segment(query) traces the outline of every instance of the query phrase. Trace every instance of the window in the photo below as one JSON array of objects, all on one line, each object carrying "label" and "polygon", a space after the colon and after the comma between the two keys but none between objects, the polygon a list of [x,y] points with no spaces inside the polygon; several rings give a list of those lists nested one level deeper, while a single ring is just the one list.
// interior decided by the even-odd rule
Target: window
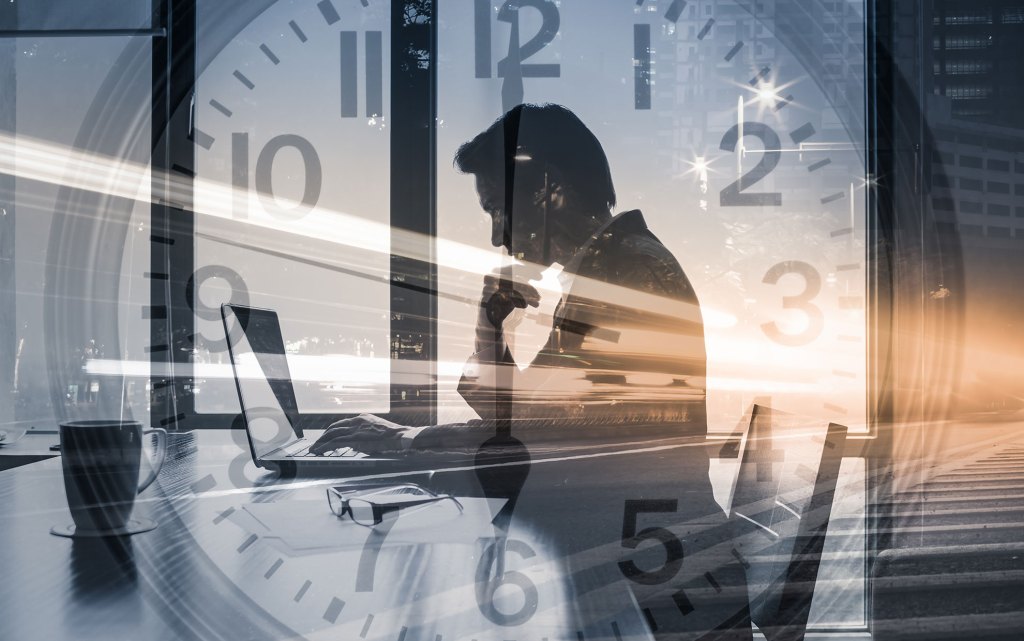
[{"label": "window", "polygon": [[1010,186],[1008,183],[995,181],[988,181],[986,185],[988,192],[998,194],[1008,194],[1010,190]]},{"label": "window", "polygon": [[978,179],[973,179],[960,177],[959,184],[960,188],[964,190],[977,191],[982,191],[982,181]]},{"label": "window", "polygon": [[1010,206],[994,203],[987,203],[987,212],[989,215],[1002,216],[1010,216]]},{"label": "window", "polygon": [[960,155],[959,162],[960,166],[968,168],[982,168],[982,160],[980,157],[965,155]]},{"label": "window", "polygon": [[960,210],[962,213],[973,214],[978,214],[982,213],[982,203],[974,201],[960,201]]},{"label": "window", "polygon": [[[107,25],[91,18],[77,23],[69,16],[83,16],[68,4],[70,15],[54,14],[45,25],[38,5],[21,4],[24,27],[47,27],[54,35],[0,39],[0,76],[5,76],[5,96],[0,99],[0,144],[16,146],[12,174],[0,177],[0,192],[7,192],[0,228],[13,230],[13,287],[4,291],[5,327],[14,331],[13,344],[1,346],[3,376],[13,393],[13,402],[0,402],[0,421],[15,421],[29,429],[53,430],[60,420],[120,408],[122,395],[133,418],[149,421],[148,359],[149,325],[143,318],[148,305],[149,221],[149,182],[151,87],[151,37],[89,33]],[[101,88],[111,79],[119,80],[116,102]],[[62,27],[87,27],[68,38]],[[116,122],[137,123],[132,127],[111,126]],[[96,9],[97,3],[87,3],[84,8]]]}]

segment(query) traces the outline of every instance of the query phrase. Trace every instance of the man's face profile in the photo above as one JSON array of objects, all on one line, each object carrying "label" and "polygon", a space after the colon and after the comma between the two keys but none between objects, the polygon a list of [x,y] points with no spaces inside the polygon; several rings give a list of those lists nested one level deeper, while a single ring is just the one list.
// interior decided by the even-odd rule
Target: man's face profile
[{"label": "man's face profile", "polygon": [[[475,178],[481,208],[491,217],[491,244],[496,247],[505,247],[509,254],[526,262],[541,264],[544,258],[543,253],[544,219],[543,214],[528,189],[517,189],[516,197],[513,201],[514,210],[511,222],[506,215],[505,194],[499,182],[478,173]],[[520,179],[519,183],[526,182]]]}]

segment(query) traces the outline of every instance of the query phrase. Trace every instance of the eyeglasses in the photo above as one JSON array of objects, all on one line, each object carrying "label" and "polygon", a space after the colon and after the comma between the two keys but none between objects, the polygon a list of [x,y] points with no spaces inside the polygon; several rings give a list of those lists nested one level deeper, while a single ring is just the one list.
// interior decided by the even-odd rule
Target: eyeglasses
[{"label": "eyeglasses", "polygon": [[[331,511],[338,517],[348,516],[357,524],[368,527],[372,527],[381,524],[388,515],[397,516],[399,510],[422,506],[450,499],[457,507],[461,514],[463,506],[454,496],[436,494],[420,486],[413,484],[374,486],[344,486],[327,488],[327,497]],[[346,496],[354,493],[359,493],[359,496]]]}]

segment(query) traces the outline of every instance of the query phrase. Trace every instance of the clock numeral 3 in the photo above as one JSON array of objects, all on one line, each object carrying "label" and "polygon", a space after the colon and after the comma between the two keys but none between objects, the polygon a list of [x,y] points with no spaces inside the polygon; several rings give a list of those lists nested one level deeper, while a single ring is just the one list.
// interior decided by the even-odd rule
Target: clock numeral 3
[{"label": "clock numeral 3", "polygon": [[684,556],[683,543],[668,529],[660,527],[649,527],[637,532],[639,514],[644,513],[676,513],[679,502],[675,499],[649,499],[647,500],[627,500],[625,504],[622,534],[622,547],[636,550],[643,541],[652,540],[660,543],[665,547],[666,558],[662,567],[654,571],[645,571],[639,568],[634,561],[622,561],[617,564],[625,577],[633,582],[645,585],[657,585],[671,580],[681,569]]},{"label": "clock numeral 3", "polygon": [[[319,156],[311,142],[302,136],[294,134],[283,134],[274,137],[264,145],[258,156],[256,164],[255,187],[261,205],[269,215],[282,220],[293,221],[302,218],[316,207],[322,190],[323,172]],[[273,188],[273,174],[275,161],[279,152],[286,148],[291,148],[299,152],[303,167],[303,192],[300,202],[291,207],[282,206],[275,195]],[[232,133],[232,157],[233,213],[234,219],[248,219],[249,161],[249,135],[245,133]]]},{"label": "clock numeral 3", "polygon": [[[552,0],[508,0],[502,6],[497,15],[497,20],[516,25],[510,32],[518,35],[519,11],[524,7],[532,7],[541,13],[542,23],[537,33],[525,43],[511,43],[512,47],[519,50],[515,60],[504,58],[497,63],[497,77],[505,77],[509,70],[509,65],[519,64],[519,76],[523,78],[560,78],[560,63],[524,63],[523,61],[536,54],[553,41],[560,28],[560,14],[558,8]],[[491,78],[491,0],[475,0],[475,74],[477,78]]]},{"label": "clock numeral 3", "polygon": [[[781,192],[748,192],[744,191],[766,177],[778,164],[781,158],[780,140],[778,134],[770,127],[762,123],[753,121],[744,121],[742,125],[742,137],[752,136],[761,140],[764,151],[758,164],[720,192],[720,206],[782,206]],[[723,136],[720,143],[720,150],[734,152],[740,141],[740,124],[731,127]]]},{"label": "clock numeral 3", "polygon": [[805,284],[804,290],[795,296],[783,296],[783,309],[799,309],[807,316],[807,328],[798,334],[790,334],[782,332],[775,322],[761,324],[761,328],[769,338],[780,344],[787,346],[801,346],[810,343],[820,335],[824,326],[824,316],[822,310],[811,302],[821,292],[822,280],[820,275],[814,267],[804,261],[784,261],[771,267],[762,279],[764,283],[774,285],[786,274],[795,273],[803,277]]}]

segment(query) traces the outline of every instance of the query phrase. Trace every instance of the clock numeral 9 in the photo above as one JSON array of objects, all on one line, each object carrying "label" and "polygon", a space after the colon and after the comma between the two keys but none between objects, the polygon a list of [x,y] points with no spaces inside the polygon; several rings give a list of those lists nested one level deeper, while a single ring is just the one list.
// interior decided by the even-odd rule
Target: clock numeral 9
[{"label": "clock numeral 9", "polygon": [[[263,209],[270,215],[281,220],[292,221],[302,218],[315,208],[321,194],[323,177],[321,161],[312,143],[304,137],[293,134],[283,134],[274,137],[264,145],[257,158],[255,177],[256,192]],[[289,147],[299,152],[303,165],[304,183],[301,201],[293,207],[283,207],[273,192],[273,173],[275,160],[279,152]],[[249,160],[250,156],[249,133],[232,133],[232,158],[233,218],[243,220],[248,218],[248,192],[250,185]]]},{"label": "clock numeral 9", "polygon": [[671,580],[681,569],[684,556],[683,544],[672,532],[665,528],[657,527],[646,528],[637,532],[638,518],[641,513],[676,513],[679,502],[675,499],[650,499],[646,500],[627,500],[625,504],[622,534],[622,544],[623,548],[636,549],[643,541],[652,540],[660,543],[665,547],[666,558],[662,567],[654,571],[642,571],[633,560],[618,562],[620,569],[625,577],[633,582],[645,585],[657,585]]},{"label": "clock numeral 9", "polygon": [[790,334],[782,332],[775,322],[761,324],[761,328],[769,338],[780,344],[787,346],[801,346],[810,343],[820,335],[824,326],[824,316],[822,310],[811,302],[821,292],[822,280],[820,275],[814,267],[804,261],[784,261],[771,267],[762,279],[764,283],[774,285],[786,274],[795,273],[803,277],[805,286],[802,292],[793,296],[783,296],[783,309],[798,309],[807,316],[807,328],[798,334]]},{"label": "clock numeral 9", "polygon": [[[758,164],[720,192],[720,206],[782,206],[781,192],[743,192],[764,178],[777,166],[781,158],[781,144],[778,134],[770,127],[762,123],[753,121],[744,121],[742,125],[742,137],[752,136],[761,140],[764,151]],[[740,124],[732,126],[723,136],[720,143],[720,150],[734,152],[740,141]]]},{"label": "clock numeral 9", "polygon": [[[511,34],[519,35],[519,11],[524,7],[532,7],[541,13],[542,23],[538,31],[530,40],[523,44],[516,42],[510,43],[510,47],[519,51],[515,61],[507,57],[497,62],[497,76],[503,78],[510,72],[509,67],[514,64],[518,64],[520,78],[560,78],[560,63],[523,63],[524,60],[536,54],[553,41],[560,27],[560,14],[558,8],[552,0],[508,0],[501,7],[497,15],[497,20],[512,24]],[[491,78],[491,0],[475,0],[475,78]]]},{"label": "clock numeral 9", "polygon": [[[199,295],[200,289],[205,282],[217,278],[227,281],[231,288],[231,294],[222,302],[230,302],[245,305],[249,305],[249,294],[245,281],[237,271],[222,265],[208,265],[198,268],[190,277],[186,284],[186,303],[199,319],[210,321],[221,321],[220,306],[209,306],[204,303]],[[200,333],[189,336],[192,346],[198,346],[199,338],[210,353],[224,352],[228,349],[227,338],[210,339]]]},{"label": "clock numeral 9", "polygon": [[[537,588],[527,576],[520,572],[506,570],[499,575],[495,572],[492,576],[492,568],[502,568],[504,564],[499,557],[509,551],[519,554],[522,558],[527,559],[534,557],[536,553],[529,545],[522,541],[506,539],[499,539],[490,544],[481,557],[476,574],[476,596],[479,609],[487,619],[501,626],[516,626],[525,623],[531,619],[537,610],[539,599]],[[522,591],[524,598],[523,604],[517,612],[506,613],[499,610],[494,603],[494,597],[497,590],[508,584],[514,585]]]}]

